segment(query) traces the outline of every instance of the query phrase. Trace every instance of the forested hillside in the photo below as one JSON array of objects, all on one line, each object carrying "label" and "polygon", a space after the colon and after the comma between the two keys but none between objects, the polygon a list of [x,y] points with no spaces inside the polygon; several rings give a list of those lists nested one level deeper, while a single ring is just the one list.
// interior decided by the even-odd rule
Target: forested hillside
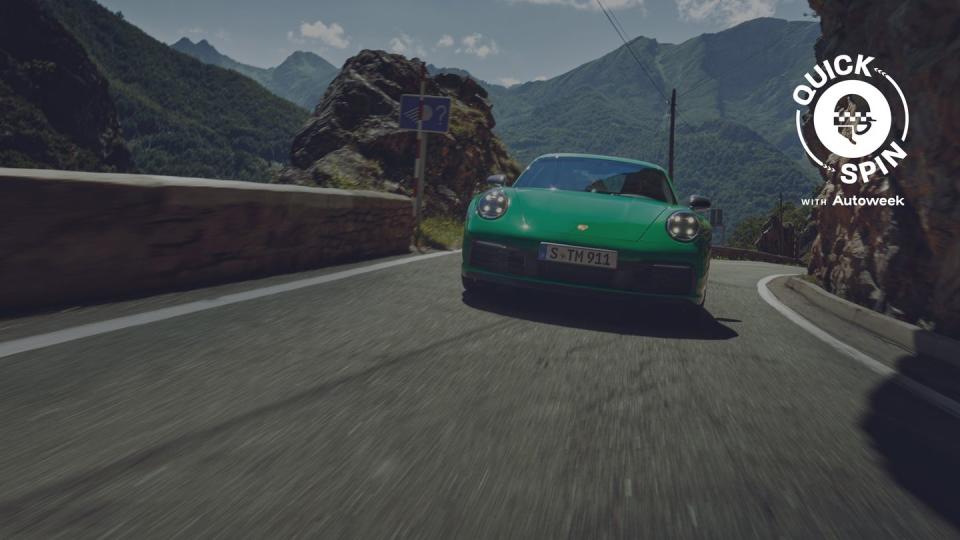
[{"label": "forested hillside", "polygon": [[130,155],[122,140],[114,106],[109,94],[107,81],[87,56],[83,48],[63,26],[34,0],[5,0],[3,15],[0,19],[0,167],[37,168],[108,171],[127,171],[130,166]]},{"label": "forested hillside", "polygon": [[291,140],[308,115],[307,111],[274,95],[252,80],[238,73],[203,63],[171,49],[91,0],[47,0],[46,4],[69,31],[77,38],[108,81],[124,137],[131,150],[137,172],[185,176],[264,181],[287,159]]}]

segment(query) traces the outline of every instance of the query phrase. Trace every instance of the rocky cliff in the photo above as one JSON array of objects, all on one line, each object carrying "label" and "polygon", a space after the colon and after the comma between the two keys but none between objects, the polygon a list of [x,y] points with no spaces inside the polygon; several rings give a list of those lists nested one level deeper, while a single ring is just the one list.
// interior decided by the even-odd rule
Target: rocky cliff
[{"label": "rocky cliff", "polygon": [[114,105],[108,91],[108,83],[74,37],[36,0],[5,0],[0,25],[0,166],[15,167],[124,171],[130,169],[130,154],[122,139]]},{"label": "rocky cliff", "polygon": [[[821,17],[822,35],[815,49],[819,61],[843,53],[861,53],[876,57],[875,64],[889,72],[901,86],[910,107],[910,131],[904,146],[909,155],[888,177],[848,186],[825,172],[826,183],[820,197],[849,196],[904,196],[905,207],[850,207],[826,206],[813,213],[818,235],[812,245],[809,271],[820,279],[828,289],[861,304],[934,329],[948,335],[960,338],[960,139],[960,5],[956,0],[920,0],[909,2],[895,0],[810,0],[810,4]],[[898,103],[896,94],[886,96],[889,102]]]},{"label": "rocky cliff", "polygon": [[[307,124],[295,138],[292,146],[291,165],[279,177],[280,182],[329,187],[371,189],[413,195],[415,185],[413,170],[416,145],[416,134],[398,129],[399,101],[402,94],[418,93],[422,62],[381,51],[364,50],[346,62]],[[441,74],[427,79],[427,94],[453,97],[450,132],[446,134],[431,134],[429,138],[425,196],[426,215],[461,216],[480,182],[490,174],[503,173],[515,177],[520,168],[508,155],[504,146],[492,132],[495,123],[486,91],[474,80],[453,74]]]}]

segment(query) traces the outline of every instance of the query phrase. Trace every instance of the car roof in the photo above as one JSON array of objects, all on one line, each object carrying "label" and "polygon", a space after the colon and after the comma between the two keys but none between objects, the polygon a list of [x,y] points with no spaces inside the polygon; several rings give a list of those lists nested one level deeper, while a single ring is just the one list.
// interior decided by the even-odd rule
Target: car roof
[{"label": "car roof", "polygon": [[532,161],[535,161],[546,158],[580,158],[599,159],[639,165],[650,168],[656,169],[666,174],[666,171],[661,167],[655,164],[645,161],[606,155],[571,153],[553,153],[541,155]]}]

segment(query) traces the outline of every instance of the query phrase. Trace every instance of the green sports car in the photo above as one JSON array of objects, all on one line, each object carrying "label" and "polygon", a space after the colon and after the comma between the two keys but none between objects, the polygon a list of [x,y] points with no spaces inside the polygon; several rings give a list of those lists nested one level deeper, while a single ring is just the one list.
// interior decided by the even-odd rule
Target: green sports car
[{"label": "green sports car", "polygon": [[505,188],[503,175],[489,177],[488,182],[499,185],[474,197],[468,208],[464,232],[462,274],[463,286],[469,293],[491,283],[539,288],[559,288],[684,301],[702,306],[710,262],[711,226],[697,211],[709,208],[710,202],[701,196],[691,196],[687,206],[678,204],[670,179],[662,168],[647,162],[595,155],[551,154],[536,158],[513,184]]}]

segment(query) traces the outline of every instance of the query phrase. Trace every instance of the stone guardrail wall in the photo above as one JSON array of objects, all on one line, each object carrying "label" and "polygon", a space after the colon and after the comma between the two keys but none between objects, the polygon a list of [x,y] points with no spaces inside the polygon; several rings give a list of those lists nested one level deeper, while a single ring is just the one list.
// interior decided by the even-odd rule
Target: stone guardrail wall
[{"label": "stone guardrail wall", "polygon": [[874,311],[839,297],[828,292],[819,286],[795,277],[791,277],[786,280],[785,285],[799,294],[815,305],[888,341],[892,341],[908,351],[916,354],[929,356],[951,364],[956,368],[960,368],[960,341],[948,337]]},{"label": "stone guardrail wall", "polygon": [[766,253],[765,252],[718,246],[711,247],[711,257],[718,257],[733,260],[746,260],[800,266],[805,266],[803,262],[798,259]]},{"label": "stone guardrail wall", "polygon": [[411,199],[394,194],[227,181],[153,176],[0,168],[0,312],[117,298],[313,268],[336,262],[408,252],[413,223]]}]

